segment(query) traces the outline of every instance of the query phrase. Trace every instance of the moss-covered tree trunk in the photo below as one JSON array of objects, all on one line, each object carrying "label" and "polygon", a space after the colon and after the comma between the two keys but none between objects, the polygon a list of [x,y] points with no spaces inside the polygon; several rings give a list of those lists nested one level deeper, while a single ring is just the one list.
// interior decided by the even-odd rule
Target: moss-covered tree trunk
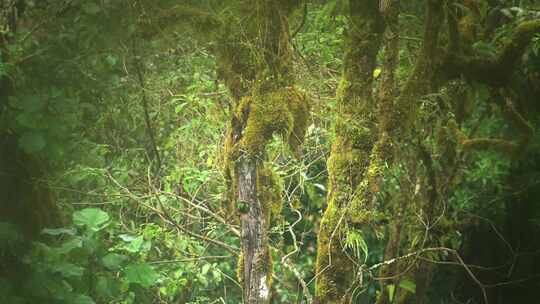
[{"label": "moss-covered tree trunk", "polygon": [[[391,163],[394,155],[392,132],[392,123],[394,118],[395,110],[393,105],[397,83],[395,78],[396,70],[398,66],[399,54],[399,36],[400,32],[399,25],[399,9],[400,1],[389,1],[385,7],[381,8],[381,12],[384,18],[386,26],[384,36],[384,58],[382,63],[381,82],[378,92],[378,115],[379,129],[378,140],[372,153],[371,168],[381,168]],[[403,199],[399,198],[386,207],[388,211],[394,214],[393,221],[389,223],[388,235],[388,239],[384,253],[384,259],[387,260],[397,256],[399,251],[399,247],[403,225]],[[377,304],[386,304],[390,303],[390,299],[387,286],[387,280],[380,280],[380,292],[377,300]],[[380,278],[392,278],[396,273],[397,269],[395,263],[381,268],[379,275]],[[382,170],[378,169],[371,177],[370,183],[372,188],[382,189]],[[395,286],[397,286],[398,278],[389,280]]]},{"label": "moss-covered tree trunk", "polygon": [[[420,97],[432,92],[439,30],[442,20],[442,1],[433,0],[426,3],[424,42],[413,71],[407,79],[400,95],[396,98],[394,73],[397,68],[399,27],[397,16],[399,1],[381,1],[375,4],[364,1],[350,1],[350,29],[348,33],[343,78],[338,95],[339,108],[336,138],[328,164],[329,176],[329,186],[328,207],[324,214],[319,233],[317,268],[317,295],[321,303],[344,303],[350,300],[354,276],[352,254],[347,253],[342,245],[351,233],[361,233],[371,227],[379,226],[378,219],[388,218],[390,222],[385,258],[389,259],[397,255],[404,223],[400,210],[413,208],[413,204],[405,198],[380,197],[379,192],[388,192],[384,183],[386,167],[392,166],[396,146],[409,142],[411,138],[411,128],[416,120]],[[371,76],[384,27],[383,20],[387,30],[382,76],[377,99],[371,97],[372,87]],[[396,270],[391,263],[380,271],[382,275],[391,277]],[[383,283],[378,303],[389,303],[389,298]]]},{"label": "moss-covered tree trunk", "polygon": [[242,272],[243,276],[242,278],[245,303],[268,303],[270,296],[270,288],[271,270],[267,234],[267,225],[262,204],[258,199],[257,194],[257,163],[255,159],[247,156],[244,156],[237,160],[238,190],[238,202],[245,204],[248,210],[240,215],[241,225],[242,257],[243,255],[242,264],[238,266],[243,268]]},{"label": "moss-covered tree trunk", "polygon": [[309,108],[305,96],[294,88],[294,78],[291,71],[292,68],[288,20],[291,11],[298,5],[297,1],[285,0],[279,1],[259,0],[250,2],[242,23],[238,40],[219,51],[220,72],[234,99],[233,113],[225,149],[226,165],[226,173],[230,181],[230,199],[235,207],[240,218],[242,251],[238,264],[238,276],[243,288],[244,303],[256,304],[270,302],[272,266],[268,235],[273,204],[280,204],[280,191],[272,177],[272,173],[265,163],[265,147],[275,134],[282,135],[289,143],[292,150],[297,151],[303,137]]},{"label": "moss-covered tree trunk", "polygon": [[[348,303],[354,276],[354,265],[342,245],[346,233],[345,224],[350,222],[350,204],[362,194],[356,191],[368,168],[369,158],[374,142],[374,106],[372,93],[373,73],[375,67],[376,57],[380,47],[383,27],[377,1],[350,1],[345,47],[344,70],[337,94],[338,104],[338,116],[336,126],[336,136],[328,163],[329,182],[328,205],[322,219],[318,235],[318,251],[316,267],[316,296],[319,303]],[[367,216],[368,209],[354,211],[355,215]]]},{"label": "moss-covered tree trunk", "polygon": [[[426,1],[423,43],[413,70],[406,81],[401,93],[395,100],[392,111],[386,111],[379,116],[384,132],[381,133],[378,144],[382,147],[373,156],[379,162],[372,162],[370,170],[378,175],[383,174],[379,168],[386,162],[387,166],[392,166],[392,161],[387,157],[391,157],[393,148],[413,142],[417,142],[412,131],[419,117],[420,99],[435,90],[434,80],[436,75],[434,68],[439,57],[437,53],[439,38],[440,28],[444,19],[443,10],[444,1],[436,0]],[[416,212],[432,213],[422,206],[415,206],[414,198],[407,195],[393,200],[393,204],[385,205],[388,213],[393,215],[389,217],[391,228],[389,232],[384,258],[388,260],[398,256],[402,230],[411,230],[406,226],[411,224],[403,215],[405,209],[409,211],[419,208]],[[401,276],[407,273],[402,273],[403,269],[399,269],[396,264],[391,264],[382,267],[380,272],[381,282],[381,291],[377,303],[390,303],[391,301],[384,279],[388,278],[393,279],[394,286],[398,286]],[[413,271],[413,275],[416,285],[416,303],[422,303],[425,295],[425,288],[429,284],[431,267],[428,263],[420,261]],[[397,20],[394,16],[388,23],[398,35]],[[411,241],[417,236],[409,235],[404,238]],[[394,161],[401,164],[404,160],[399,158]],[[398,303],[404,301],[406,297],[399,297]],[[381,95],[381,101],[384,101],[384,95]],[[395,47],[389,43],[387,47]],[[381,180],[379,177],[374,180]]]}]

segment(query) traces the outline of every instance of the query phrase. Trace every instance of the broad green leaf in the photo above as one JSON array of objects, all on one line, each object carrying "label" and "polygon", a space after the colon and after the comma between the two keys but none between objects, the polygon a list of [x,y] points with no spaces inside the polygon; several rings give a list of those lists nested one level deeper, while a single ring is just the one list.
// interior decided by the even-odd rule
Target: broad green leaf
[{"label": "broad green leaf", "polygon": [[68,240],[62,243],[62,245],[54,250],[59,253],[62,254],[66,254],[77,248],[82,248],[83,244],[82,240],[78,237],[77,237],[70,240]]},{"label": "broad green leaf", "polygon": [[115,270],[120,268],[123,263],[127,260],[126,256],[114,253],[109,253],[102,258],[102,264],[107,268],[111,270]]},{"label": "broad green leaf", "polygon": [[406,280],[401,281],[399,285],[399,287],[408,291],[412,293],[415,293],[416,291],[416,286],[414,282],[409,280],[408,280],[404,279]]},{"label": "broad green leaf", "polygon": [[52,279],[51,280],[50,273],[42,272],[34,272],[29,278],[25,285],[25,289],[28,290],[28,294],[40,298],[50,298],[52,294],[55,299],[62,300],[69,299],[71,294],[73,291],[73,287],[66,281],[60,278]]},{"label": "broad green leaf", "polygon": [[46,105],[45,101],[39,96],[35,95],[32,95],[28,96],[23,96],[19,98],[11,98],[10,100],[10,104],[15,107],[26,112],[31,113],[35,113],[40,111],[43,110]]},{"label": "broad green leaf", "polygon": [[68,301],[68,303],[73,304],[95,304],[95,303],[91,297],[84,295],[77,295]]},{"label": "broad green leaf", "polygon": [[148,264],[141,264],[137,265],[128,265],[125,271],[126,279],[129,283],[135,283],[147,288],[152,286],[156,284],[159,277],[158,273]]},{"label": "broad green leaf", "polygon": [[20,234],[14,225],[8,222],[0,222],[0,242],[10,242],[18,240],[22,239],[21,238]]},{"label": "broad green leaf", "polygon": [[204,275],[206,275],[210,269],[211,268],[211,264],[207,264],[203,265],[203,266],[201,270],[201,273]]},{"label": "broad green leaf", "polygon": [[116,65],[118,61],[118,58],[113,55],[110,55],[110,54],[106,56],[105,60],[111,67]]},{"label": "broad green leaf", "polygon": [[102,298],[108,299],[113,297],[120,293],[120,283],[117,279],[113,277],[103,276],[99,276],[97,279],[96,287],[96,291],[98,295]]},{"label": "broad green leaf", "polygon": [[124,234],[120,234],[119,236],[122,240],[126,242],[130,242],[136,239],[137,237],[132,235]]},{"label": "broad green leaf", "polygon": [[185,101],[184,103],[182,103],[176,106],[175,109],[175,114],[179,114],[187,104]]},{"label": "broad green leaf", "polygon": [[41,233],[44,234],[55,236],[61,235],[65,234],[73,236],[76,232],[75,229],[71,228],[44,228]]},{"label": "broad green leaf", "polygon": [[324,185],[316,183],[312,184],[317,188],[324,192],[326,191],[326,189]]},{"label": "broad green leaf", "polygon": [[25,132],[19,139],[19,146],[28,153],[32,154],[35,153],[39,152],[45,148],[46,144],[46,143],[45,139],[41,133],[35,132]]},{"label": "broad green leaf", "polygon": [[395,291],[395,285],[391,284],[389,284],[388,286],[387,284],[387,289],[390,302],[393,302],[393,299]]},{"label": "broad green leaf", "polygon": [[84,273],[84,268],[80,266],[71,263],[65,262],[58,264],[54,267],[55,272],[59,272],[62,276],[67,278],[72,277],[81,277]]},{"label": "broad green leaf", "polygon": [[87,208],[82,210],[78,211],[73,214],[73,222],[77,225],[81,226],[85,226],[93,231],[99,231],[105,227],[109,220],[109,215],[105,212],[99,209],[95,208]]},{"label": "broad green leaf", "polygon": [[141,250],[144,240],[145,239],[141,236],[139,236],[132,241],[126,246],[124,246],[124,249],[128,251],[128,252],[135,253],[139,252]]},{"label": "broad green leaf", "polygon": [[101,8],[95,3],[90,2],[83,5],[83,9],[85,13],[92,15],[95,15],[101,11]]}]

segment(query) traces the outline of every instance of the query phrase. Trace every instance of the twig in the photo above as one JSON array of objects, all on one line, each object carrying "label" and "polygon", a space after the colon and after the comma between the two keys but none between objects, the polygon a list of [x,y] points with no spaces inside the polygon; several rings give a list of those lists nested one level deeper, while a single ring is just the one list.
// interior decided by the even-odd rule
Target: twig
[{"label": "twig", "polygon": [[202,257],[190,258],[181,259],[169,260],[157,261],[149,262],[149,264],[168,264],[177,263],[192,262],[204,260],[223,259],[229,259],[233,257],[231,256],[200,256]]},{"label": "twig", "polygon": [[422,254],[422,253],[440,251],[444,251],[453,254],[456,258],[461,266],[463,267],[474,282],[481,288],[485,304],[488,304],[488,300],[486,290],[485,290],[487,286],[480,282],[476,277],[467,264],[465,264],[463,260],[456,250],[444,247],[435,247],[431,248],[425,248],[421,250],[417,251],[398,257],[376,264],[366,269],[369,273],[376,269],[383,266],[387,266],[408,258]]},{"label": "twig", "polygon": [[292,37],[289,39],[291,39],[295,38],[297,34],[298,34],[305,24],[306,22],[308,10],[307,5],[307,1],[304,1],[304,9],[301,23],[300,24],[290,37]]},{"label": "twig", "polygon": [[138,81],[141,89],[142,105],[143,105],[144,117],[148,135],[150,139],[154,156],[156,160],[156,174],[158,175],[161,170],[162,165],[160,156],[157,147],[155,138],[154,131],[151,124],[149,113],[148,103],[144,79],[141,69],[141,65],[137,51],[136,38],[134,37],[132,42],[133,44],[133,50],[135,62],[135,68],[137,76]]}]

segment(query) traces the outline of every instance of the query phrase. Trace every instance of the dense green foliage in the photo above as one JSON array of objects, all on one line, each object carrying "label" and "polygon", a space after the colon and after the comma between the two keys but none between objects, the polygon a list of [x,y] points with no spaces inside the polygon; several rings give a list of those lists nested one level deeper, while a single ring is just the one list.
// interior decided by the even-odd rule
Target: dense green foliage
[{"label": "dense green foliage", "polygon": [[[267,262],[271,303],[339,303],[324,299],[336,283],[342,283],[339,296],[353,303],[485,303],[535,303],[540,280],[540,104],[540,7],[533,1],[426,1],[441,4],[442,28],[435,43],[438,58],[429,58],[429,73],[420,74],[419,54],[426,53],[427,11],[423,1],[403,1],[399,4],[397,66],[388,71],[389,43],[380,19],[350,13],[367,1],[275,1],[288,16],[276,18],[291,29],[276,34],[278,46],[260,37],[261,15],[252,16],[250,1],[200,1],[76,0],[68,1],[0,0],[0,303],[243,303],[243,218],[250,210],[249,203],[237,199],[237,154],[244,153],[258,159],[256,191],[264,206],[269,252]],[[354,108],[354,100],[364,93],[383,96],[389,73],[394,74],[390,99],[391,111],[376,103]],[[354,70],[361,47],[370,38],[374,68],[363,74]],[[338,254],[333,265],[339,272],[328,275],[316,259]],[[356,22],[382,32],[376,38],[357,29]],[[433,76],[429,85],[415,84],[414,74]],[[233,136],[240,124],[243,142]],[[453,28],[461,35],[456,47]],[[499,62],[502,72],[489,68]]]}]

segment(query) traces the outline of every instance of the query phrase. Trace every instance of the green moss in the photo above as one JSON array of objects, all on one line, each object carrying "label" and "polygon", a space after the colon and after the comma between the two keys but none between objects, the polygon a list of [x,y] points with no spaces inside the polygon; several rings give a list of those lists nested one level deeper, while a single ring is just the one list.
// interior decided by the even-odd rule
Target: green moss
[{"label": "green moss", "polygon": [[316,288],[316,295],[320,302],[330,304],[345,303],[350,280],[352,279],[351,264],[342,248],[340,240],[343,226],[339,224],[343,214],[336,201],[331,200],[322,218],[318,238],[317,263],[316,271],[319,275]]},{"label": "green moss", "polygon": [[269,140],[271,140],[274,134],[281,134],[288,142],[292,151],[298,152],[299,147],[303,140],[307,125],[307,121],[309,113],[309,106],[306,96],[292,87],[288,87],[280,89],[263,92],[258,92],[252,95],[243,98],[237,108],[235,115],[241,121],[245,122],[245,126],[240,143],[240,147],[241,151],[251,155],[259,155],[264,149]]},{"label": "green moss", "polygon": [[[274,264],[272,256],[270,252],[270,248],[268,245],[261,256],[255,257],[256,260],[261,261],[253,266],[257,267],[257,271],[266,274],[266,284],[270,290],[273,282],[273,264]],[[244,266],[243,268],[244,260],[244,256],[242,251],[238,257],[237,263],[236,274],[238,281],[242,286],[244,277]]]},{"label": "green moss", "polygon": [[464,141],[461,146],[463,151],[480,150],[491,150],[498,151],[503,153],[512,155],[519,149],[518,145],[512,142],[505,140],[501,139],[481,138],[477,138],[473,139],[468,139]]},{"label": "green moss", "polygon": [[231,215],[235,214],[236,206],[235,207],[237,189],[236,184],[236,178],[235,171],[234,162],[236,158],[236,154],[237,149],[233,142],[233,137],[232,126],[229,126],[227,132],[222,154],[222,167],[225,180],[226,184],[226,193],[224,203],[224,207],[226,214]]},{"label": "green moss", "polygon": [[310,104],[308,100],[306,95],[298,91],[293,90],[291,93],[293,97],[290,100],[289,106],[289,110],[292,115],[294,123],[289,130],[288,139],[288,143],[291,150],[297,158],[301,158],[301,150],[300,148],[304,140],[306,129],[307,131],[310,108]]},{"label": "green moss", "polygon": [[276,219],[281,215],[282,207],[282,186],[278,175],[267,165],[260,167],[257,171],[257,185],[258,197],[263,206],[263,211],[266,217],[266,224],[270,225],[272,219]]},{"label": "green moss", "polygon": [[244,257],[243,252],[240,252],[239,257],[238,255],[237,263],[236,274],[238,282],[242,285],[244,280],[244,266],[243,268],[244,261]]},{"label": "green moss", "polygon": [[455,120],[452,119],[448,121],[447,128],[453,136],[456,142],[461,145],[464,141],[468,139],[466,135],[461,131]]},{"label": "green moss", "polygon": [[359,187],[369,163],[369,151],[372,146],[372,134],[365,126],[365,118],[353,119],[358,115],[343,115],[336,126],[338,134],[332,147],[331,155],[328,161],[329,183],[328,206],[323,216],[318,237],[317,273],[322,272],[317,281],[316,294],[322,303],[346,303],[349,285],[352,279],[351,262],[341,246],[344,223],[367,222],[371,215],[366,209],[366,204],[362,203],[363,193],[358,191]]},{"label": "green moss", "polygon": [[366,225],[372,223],[382,216],[378,210],[375,202],[383,186],[383,175],[385,170],[386,162],[389,158],[391,153],[391,142],[388,134],[383,133],[371,151],[367,168],[361,181],[357,185],[354,191],[355,194],[350,204],[348,212],[350,223],[359,226]]},{"label": "green moss", "polygon": [[336,135],[327,165],[329,176],[329,183],[328,206],[322,218],[318,239],[317,273],[321,273],[317,279],[316,296],[323,303],[347,303],[348,290],[352,281],[351,262],[341,245],[343,238],[345,223],[358,222],[365,222],[371,216],[361,201],[364,194],[357,191],[369,164],[369,153],[373,146],[373,130],[369,98],[362,95],[362,88],[358,87],[358,83],[347,80],[349,76],[343,76],[338,89],[338,111],[339,115],[336,125]]},{"label": "green moss", "polygon": [[532,39],[540,30],[540,20],[532,20],[528,21],[525,21],[519,24],[516,28],[510,42],[505,46],[498,59],[498,63],[503,67],[503,71],[511,76],[511,72],[514,67],[516,63],[523,54],[525,50],[530,44]]},{"label": "green moss", "polygon": [[[227,35],[214,47],[218,65],[218,77],[224,81],[233,98],[232,116],[224,150],[224,171],[228,186],[229,210],[233,210],[238,192],[237,160],[242,156],[256,161],[256,187],[257,198],[263,208],[264,218],[256,219],[265,222],[262,239],[254,239],[264,248],[254,257],[253,266],[257,272],[266,274],[267,286],[270,290],[272,281],[272,261],[267,243],[266,231],[271,220],[281,213],[282,203],[282,189],[278,176],[260,160],[264,158],[266,144],[276,135],[282,136],[296,156],[300,156],[300,146],[303,141],[309,115],[309,104],[305,94],[301,93],[293,87],[294,79],[290,72],[292,58],[287,20],[286,16],[300,3],[296,0],[282,0],[278,1],[256,0],[242,14],[241,27],[221,31]],[[249,257],[245,252],[239,257],[237,269],[238,278],[242,283],[244,275],[244,258]]]},{"label": "green moss", "polygon": [[345,303],[347,293],[352,277],[350,261],[341,245],[344,231],[344,224],[350,222],[352,217],[369,217],[368,213],[363,213],[364,208],[360,209],[353,208],[351,203],[355,197],[361,198],[355,192],[355,186],[361,181],[364,170],[368,164],[368,155],[362,149],[354,148],[348,132],[340,132],[333,145],[331,155],[328,161],[329,183],[328,206],[321,221],[318,238],[317,273],[321,273],[317,280],[316,294],[322,303]]},{"label": "green moss", "polygon": [[[260,155],[264,152],[266,144],[271,140],[274,134],[279,134],[287,139],[290,148],[296,156],[300,156],[300,146],[303,141],[309,115],[309,105],[304,94],[291,87],[281,89],[242,98],[239,103],[234,114],[233,121],[238,125],[244,125],[240,140],[235,144],[234,131],[235,123],[231,123],[227,133],[223,151],[223,169],[228,191],[226,196],[227,204],[226,209],[233,214],[235,209],[235,199],[237,190],[235,172],[235,162],[241,152],[250,155]],[[267,168],[261,167],[257,170],[260,182],[257,186],[257,191],[266,208],[270,211],[268,217],[281,213],[281,188],[278,177]]]},{"label": "green moss", "polygon": [[336,136],[327,165],[329,178],[328,206],[323,216],[318,236],[318,243],[316,295],[320,302],[326,304],[349,303],[350,289],[354,275],[349,258],[341,245],[345,236],[345,224],[349,224],[352,218],[364,219],[370,216],[366,209],[367,204],[362,201],[364,192],[357,190],[364,177],[370,161],[369,156],[375,141],[374,106],[372,95],[373,73],[376,55],[379,49],[383,27],[381,22],[378,3],[350,2],[349,28],[345,40],[344,72],[337,91],[337,109]]},{"label": "green moss", "polygon": [[329,200],[337,197],[340,209],[344,207],[352,200],[356,187],[362,179],[365,171],[369,164],[369,156],[364,150],[351,147],[351,142],[346,136],[340,136],[335,139],[327,165],[329,176],[329,188],[331,192],[329,194]]},{"label": "green moss", "polygon": [[[217,69],[217,76],[224,83],[232,97],[235,104],[243,97],[249,95],[250,89],[256,77],[256,70],[251,53],[248,47],[237,37],[224,34],[224,38],[217,43],[213,50],[216,57]],[[233,29],[224,29],[224,31],[233,31]]]},{"label": "green moss", "polygon": [[261,254],[261,256],[257,257],[260,262],[256,266],[260,272],[266,274],[266,283],[269,289],[271,288],[273,281],[272,274],[273,276],[273,260],[272,256],[270,252],[270,247],[266,246],[265,250]]},{"label": "green moss", "polygon": [[369,98],[365,98],[359,94],[359,89],[354,86],[343,76],[337,89],[338,103],[338,111],[339,115],[336,122],[336,130],[337,136],[342,138],[343,144],[355,149],[359,149],[363,151],[369,151],[373,144],[374,138],[373,133],[374,127],[372,115],[372,106]]},{"label": "green moss", "polygon": [[458,28],[460,36],[463,41],[465,46],[469,46],[473,44],[476,40],[477,32],[479,26],[477,18],[473,15],[469,15],[462,17],[458,24]]}]

